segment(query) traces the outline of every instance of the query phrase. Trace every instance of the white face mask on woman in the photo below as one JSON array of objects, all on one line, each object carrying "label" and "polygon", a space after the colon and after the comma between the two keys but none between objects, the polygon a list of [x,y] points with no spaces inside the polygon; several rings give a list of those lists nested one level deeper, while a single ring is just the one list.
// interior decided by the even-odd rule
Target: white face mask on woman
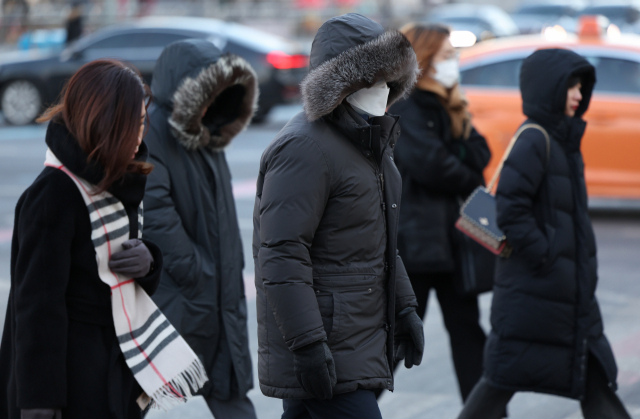
[{"label": "white face mask on woman", "polygon": [[459,67],[457,59],[453,58],[433,64],[433,66],[436,72],[433,78],[442,85],[446,88],[450,88],[454,86],[458,81],[460,73],[459,72]]},{"label": "white face mask on woman", "polygon": [[385,81],[381,80],[370,88],[365,88],[357,91],[347,97],[346,101],[351,104],[354,109],[359,113],[364,113],[370,116],[380,116],[384,115],[387,105],[388,98],[390,90]]}]

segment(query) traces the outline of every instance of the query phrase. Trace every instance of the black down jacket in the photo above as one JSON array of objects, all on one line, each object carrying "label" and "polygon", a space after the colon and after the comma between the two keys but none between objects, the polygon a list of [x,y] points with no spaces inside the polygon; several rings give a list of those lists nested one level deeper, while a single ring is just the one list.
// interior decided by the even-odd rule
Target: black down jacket
[{"label": "black down jacket", "polygon": [[154,301],[202,360],[210,379],[202,392],[206,397],[213,396],[221,400],[245,394],[253,385],[246,321],[246,304],[242,272],[244,263],[240,234],[231,186],[231,175],[222,149],[250,121],[257,94],[255,74],[245,61],[235,56],[222,56],[219,50],[207,41],[189,40],[174,43],[165,48],[155,67],[152,85],[154,104],[149,111],[150,128],[146,137],[154,169],[148,180],[144,202],[146,219],[145,233],[159,245],[166,257],[161,282]]},{"label": "black down jacket", "polygon": [[[536,391],[575,398],[583,397],[588,353],[592,353],[604,368],[611,386],[615,387],[616,367],[611,348],[603,332],[603,326],[598,304],[594,295],[597,282],[596,242],[587,210],[587,197],[580,144],[586,125],[581,117],[588,107],[595,80],[595,70],[584,58],[568,50],[541,50],[524,60],[520,80],[524,112],[531,122],[541,124],[551,136],[550,157],[548,161],[546,140],[540,130],[530,129],[524,131],[506,162],[497,191],[498,224],[515,250],[510,258],[500,260],[497,266],[491,317],[492,329],[485,350],[485,375],[494,385],[512,390]],[[574,118],[564,116],[568,82],[571,76],[581,76],[583,99]]]},{"label": "black down jacket", "polygon": [[414,52],[405,37],[397,31],[385,33],[380,25],[359,15],[349,14],[327,21],[319,31],[314,41],[311,56],[312,69],[302,85],[305,112],[298,114],[287,124],[265,151],[261,159],[254,213],[254,233],[253,252],[256,270],[260,386],[264,395],[280,398],[310,398],[299,384],[294,373],[292,351],[314,342],[327,340],[335,361],[338,382],[333,394],[365,389],[393,389],[392,364],[393,335],[395,314],[406,307],[417,306],[409,280],[395,248],[401,192],[401,179],[393,161],[392,152],[399,135],[397,117],[385,116],[373,118],[370,125],[342,101],[348,94],[384,79],[392,86],[390,101],[401,96],[414,84],[417,66]]},{"label": "black down jacket", "polygon": [[478,186],[484,183],[482,172],[489,161],[491,155],[484,138],[473,128],[468,140],[452,138],[449,115],[435,93],[416,88],[407,99],[392,106],[390,112],[401,116],[402,137],[395,151],[396,164],[403,180],[403,199],[398,236],[398,246],[408,272],[424,273],[433,272],[453,272],[456,266],[454,231],[454,225],[459,217],[459,199],[467,196]]},{"label": "black down jacket", "polygon": [[[133,419],[142,417],[136,400],[143,392],[126,363],[115,332],[111,303],[111,289],[99,278],[95,250],[91,238],[92,228],[87,207],[75,183],[66,173],[47,166],[17,202],[11,252],[11,287],[0,352],[0,418],[21,419],[20,409],[61,409],[64,419]],[[95,185],[104,178],[103,168],[94,161],[87,165],[88,156],[63,124],[51,121],[47,130],[46,143],[55,155],[71,172]],[[124,204],[130,224],[130,238],[138,238],[138,209],[144,195],[146,175],[126,174],[123,182],[116,181],[109,191]],[[162,256],[158,247],[143,239],[153,256],[157,269],[137,281],[148,294],[153,294],[160,280]],[[148,157],[146,144],[142,142],[136,160],[144,161]]]}]

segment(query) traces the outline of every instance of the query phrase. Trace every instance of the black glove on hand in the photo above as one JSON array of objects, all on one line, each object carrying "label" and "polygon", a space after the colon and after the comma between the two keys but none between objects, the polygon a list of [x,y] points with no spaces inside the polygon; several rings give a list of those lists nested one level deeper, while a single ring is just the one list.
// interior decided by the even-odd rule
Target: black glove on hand
[{"label": "black glove on hand", "polygon": [[143,278],[149,273],[152,264],[154,260],[147,246],[140,239],[130,239],[123,243],[123,251],[113,254],[109,263],[109,267],[111,271],[133,278]]},{"label": "black glove on hand", "polygon": [[293,351],[294,363],[294,369],[298,382],[306,392],[316,399],[323,400],[331,399],[333,388],[337,383],[334,360],[327,344],[323,341],[319,341],[305,346]]},{"label": "black glove on hand", "polygon": [[424,340],[423,323],[412,306],[401,311],[398,315],[396,320],[395,335],[395,361],[399,362],[404,359],[406,368],[410,368],[415,365],[420,365],[423,356],[424,346]]},{"label": "black glove on hand", "polygon": [[61,419],[61,409],[21,409],[21,419]]}]

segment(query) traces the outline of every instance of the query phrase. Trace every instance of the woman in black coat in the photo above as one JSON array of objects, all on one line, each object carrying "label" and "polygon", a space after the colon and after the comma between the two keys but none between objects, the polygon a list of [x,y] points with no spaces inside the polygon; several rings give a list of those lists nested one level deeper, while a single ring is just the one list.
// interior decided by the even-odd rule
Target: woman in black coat
[{"label": "woman in black coat", "polygon": [[[392,106],[389,112],[400,116],[401,135],[394,153],[395,162],[402,177],[403,187],[398,238],[398,248],[402,256],[418,301],[418,315],[425,316],[430,290],[435,289],[442,311],[445,324],[450,336],[452,355],[462,398],[466,397],[482,374],[482,356],[486,336],[479,324],[479,310],[476,296],[461,296],[456,289],[454,278],[461,273],[462,262],[458,248],[459,232],[453,227],[459,215],[460,200],[466,197],[477,187],[484,183],[483,172],[490,158],[490,152],[484,138],[472,127],[466,101],[457,84],[458,75],[455,51],[449,40],[449,29],[439,25],[410,25],[403,29],[416,52],[423,74],[409,98]],[[489,252],[485,252],[488,259],[493,257]]]},{"label": "woman in black coat", "polygon": [[[0,417],[14,419],[85,419],[128,419],[141,417],[141,410],[136,401],[142,392],[125,360],[117,340],[112,313],[110,287],[100,279],[92,237],[92,225],[83,196],[70,176],[56,167],[46,167],[17,202],[11,256],[11,288],[0,352]],[[146,178],[152,167],[146,163],[147,149],[142,141],[145,113],[145,87],[139,75],[118,61],[94,61],[84,66],[71,79],[61,104],[50,109],[42,119],[51,119],[46,136],[47,147],[71,173],[109,192],[123,204],[129,221],[129,241],[122,246],[128,249],[113,255],[109,264],[112,271],[134,278],[147,293],[152,294],[158,285],[162,259],[159,249],[150,242],[137,240],[139,233],[138,210],[144,194]]]},{"label": "woman in black coat", "polygon": [[615,393],[617,372],[614,357],[605,335],[595,292],[597,281],[596,243],[588,212],[583,160],[580,147],[586,124],[582,117],[588,108],[595,81],[595,69],[585,59],[571,51],[551,49],[537,51],[523,62],[520,78],[524,114],[529,118],[526,122],[540,124],[551,138],[548,144],[544,131],[530,127],[521,134],[505,163],[496,195],[498,222],[513,250],[511,257],[498,261],[491,315],[492,328],[485,351],[485,369],[483,377],[473,391],[459,418],[498,419],[515,391],[532,391],[579,399],[585,418],[628,419],[629,415]]}]

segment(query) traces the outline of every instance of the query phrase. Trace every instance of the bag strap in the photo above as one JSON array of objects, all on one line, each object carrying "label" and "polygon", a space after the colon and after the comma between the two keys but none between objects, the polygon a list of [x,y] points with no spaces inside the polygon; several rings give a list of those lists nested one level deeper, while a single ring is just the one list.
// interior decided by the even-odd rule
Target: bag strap
[{"label": "bag strap", "polygon": [[550,138],[546,130],[541,126],[537,124],[532,123],[528,123],[521,126],[512,138],[509,143],[507,148],[504,153],[499,163],[497,168],[490,181],[486,188],[487,191],[491,192],[496,184],[499,178],[505,162],[514,147],[516,142],[520,136],[525,130],[530,128],[537,129],[543,133],[545,137],[546,141],[547,149],[547,157],[546,162],[548,167],[550,160],[550,150],[551,146],[550,142]]}]

